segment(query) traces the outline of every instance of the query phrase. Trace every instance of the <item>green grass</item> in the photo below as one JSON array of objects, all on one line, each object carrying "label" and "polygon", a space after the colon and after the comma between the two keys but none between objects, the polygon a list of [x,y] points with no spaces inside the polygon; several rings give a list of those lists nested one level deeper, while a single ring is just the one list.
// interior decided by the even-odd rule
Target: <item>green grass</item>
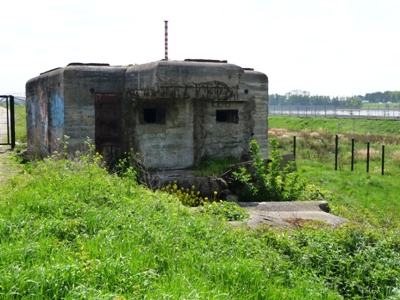
[{"label": "green grass", "polygon": [[26,107],[23,105],[15,105],[15,123],[16,127],[15,128],[16,140],[20,143],[26,143],[27,139],[26,122]]},{"label": "green grass", "polygon": [[360,119],[349,119],[327,118],[308,118],[286,117],[277,117],[273,116],[269,118],[269,128],[285,128],[293,131],[304,130],[328,132],[334,134],[339,134],[344,133],[364,135],[400,135],[400,120],[396,120],[382,119],[378,120]]},{"label": "green grass", "polygon": [[[315,149],[304,148],[302,151],[313,159],[300,158],[297,162],[300,173],[311,181],[331,190],[329,198],[333,212],[355,221],[341,228],[297,228],[288,231],[263,227],[253,230],[231,226],[216,210],[193,209],[183,206],[175,195],[151,191],[139,185],[128,177],[120,177],[105,171],[97,155],[88,154],[69,161],[50,158],[43,161],[26,164],[24,170],[0,184],[0,299],[399,299],[400,253],[400,236],[398,218],[388,218],[393,208],[385,189],[396,181],[385,181],[398,175],[394,169],[390,177],[372,173],[368,175],[357,169],[358,174],[345,170],[333,171],[331,162],[324,155],[313,157]],[[374,194],[387,203],[375,209]],[[282,151],[291,144],[283,138]],[[375,213],[383,208],[386,214]]]},{"label": "green grass", "polygon": [[[16,140],[21,143],[26,143],[27,136],[26,129],[26,109],[25,105],[16,105],[14,106],[15,112],[15,128]],[[1,106],[5,108],[6,106],[2,104]]]},{"label": "green grass", "polygon": [[336,299],[337,292],[324,288],[323,281],[317,282],[299,268],[289,263],[264,238],[257,238],[245,231],[233,228],[221,219],[205,214],[192,212],[171,195],[159,192],[152,192],[128,180],[109,174],[92,163],[47,160],[29,168],[2,187],[0,222],[0,295],[2,299],[30,298],[79,299],[83,298],[118,299],[144,298],[157,299],[177,299],[182,298],[197,299],[278,299],[284,295],[289,299],[305,299],[311,294],[317,299]]},{"label": "green grass", "polygon": [[239,160],[233,157],[227,158],[226,158],[225,158],[203,157],[196,168],[196,176],[219,176],[221,175],[228,170],[229,170],[229,166],[235,164],[239,162]]},{"label": "green grass", "polygon": [[[398,196],[400,192],[398,185],[398,175],[394,176],[383,176],[376,173],[368,174],[362,170],[357,171],[343,170],[334,171],[333,166],[328,166],[325,164],[317,162],[312,162],[300,159],[297,162],[298,169],[307,180],[313,182],[317,185],[329,191],[332,196],[330,200],[330,205],[339,205],[346,208],[349,212],[346,216],[353,220],[364,221],[364,209],[367,209],[375,218],[367,220],[383,226],[389,224],[396,224],[396,220],[400,218],[400,204],[398,200]],[[362,213],[358,214],[359,210]]]},{"label": "green grass", "polygon": [[390,104],[384,103],[363,103],[362,105],[362,109],[368,108],[385,109],[389,108],[392,109],[400,109],[400,107],[399,103],[388,103]]},{"label": "green grass", "polygon": [[73,161],[51,159],[26,165],[25,170],[1,185],[0,198],[0,298],[7,299],[244,299],[385,299],[394,293],[400,269],[400,237],[397,226],[377,227],[369,222],[351,224],[337,229],[297,229],[293,231],[276,230],[265,227],[252,231],[233,227],[217,214],[185,208],[174,195],[148,190],[126,177],[109,174],[99,164],[99,156],[89,154]]},{"label": "green grass", "polygon": [[[288,153],[293,151],[293,135],[296,135],[296,162],[299,172],[310,181],[331,192],[336,202],[347,207],[356,215],[357,210],[366,208],[374,211],[381,224],[400,217],[400,203],[398,199],[400,188],[398,181],[400,174],[400,136],[392,134],[400,129],[400,122],[384,120],[354,120],[310,119],[293,120],[293,118],[270,117],[269,121],[270,133],[277,138],[281,146],[281,153]],[[339,150],[337,171],[335,171],[335,123],[339,122],[343,125],[342,132],[339,136]],[[354,171],[351,171],[351,137],[355,137]],[[366,158],[367,141],[370,141],[370,164],[368,174]],[[381,175],[382,169],[382,144],[385,144],[385,159],[384,176]],[[353,133],[352,120],[356,126],[363,129]],[[373,134],[365,134],[365,128],[374,128]],[[325,124],[325,130],[321,129],[320,124]],[[317,128],[312,133],[311,128]],[[301,125],[307,123],[307,127]],[[283,124],[288,124],[285,128]]]}]

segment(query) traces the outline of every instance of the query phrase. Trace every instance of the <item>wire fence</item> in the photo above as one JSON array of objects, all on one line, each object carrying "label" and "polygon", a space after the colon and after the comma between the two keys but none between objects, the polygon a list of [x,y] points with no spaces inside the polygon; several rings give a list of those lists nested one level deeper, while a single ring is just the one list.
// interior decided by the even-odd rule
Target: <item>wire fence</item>
[{"label": "wire fence", "polygon": [[[362,160],[365,160],[366,166],[366,170],[367,174],[370,170],[371,154],[371,144],[369,141],[366,143],[366,147],[365,151],[357,150],[358,155],[361,153],[363,157]],[[354,166],[356,161],[355,140],[353,137],[351,140],[351,148],[349,156],[350,156],[350,170],[354,172]],[[339,164],[339,135],[335,135],[334,168],[337,172]],[[385,145],[382,145],[381,156],[381,174],[384,175],[385,161]],[[293,153],[294,159],[296,156],[296,149],[297,141],[296,143],[297,138],[295,135],[293,138]]]},{"label": "wire fence", "polygon": [[334,118],[358,118],[381,119],[400,119],[400,107],[392,107],[394,106],[384,108],[380,107],[372,107],[356,109],[345,108],[329,106],[319,105],[310,106],[308,105],[269,105],[269,115],[276,116],[280,116],[307,117],[311,118],[315,117]]},{"label": "wire fence", "polygon": [[385,145],[376,141],[371,141],[359,138],[353,138],[340,135],[324,134],[316,132],[311,132],[301,135],[290,137],[278,138],[278,142],[285,152],[292,152],[295,160],[302,159],[321,162],[330,164],[334,170],[345,171],[364,171],[368,173],[392,174],[395,169],[400,169],[400,147],[389,143]]}]

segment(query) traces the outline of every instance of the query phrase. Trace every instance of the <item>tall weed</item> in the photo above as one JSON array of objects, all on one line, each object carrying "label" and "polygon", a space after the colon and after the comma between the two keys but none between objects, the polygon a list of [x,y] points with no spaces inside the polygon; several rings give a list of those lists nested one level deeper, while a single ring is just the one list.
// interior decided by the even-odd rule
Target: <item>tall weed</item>
[{"label": "tall weed", "polygon": [[270,160],[267,166],[260,153],[260,148],[256,141],[251,141],[249,148],[253,159],[252,166],[252,172],[241,166],[236,172],[233,172],[234,178],[240,183],[239,196],[242,201],[284,201],[307,200],[319,200],[321,193],[316,186],[307,183],[301,178],[299,173],[293,171],[293,162],[288,163],[282,170],[281,166],[282,157],[279,153],[278,149],[279,145],[276,139],[271,139],[270,142],[272,148]]}]

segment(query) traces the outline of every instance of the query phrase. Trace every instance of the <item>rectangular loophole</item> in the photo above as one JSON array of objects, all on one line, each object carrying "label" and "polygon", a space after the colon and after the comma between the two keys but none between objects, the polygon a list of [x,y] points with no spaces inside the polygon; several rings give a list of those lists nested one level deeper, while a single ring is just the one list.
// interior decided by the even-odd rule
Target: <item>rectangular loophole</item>
[{"label": "rectangular loophole", "polygon": [[166,113],[165,108],[144,108],[143,110],[142,117],[143,122],[140,123],[153,124],[165,124],[166,122]]},{"label": "rectangular loophole", "polygon": [[234,123],[238,123],[238,110],[216,110],[216,120],[217,122]]}]

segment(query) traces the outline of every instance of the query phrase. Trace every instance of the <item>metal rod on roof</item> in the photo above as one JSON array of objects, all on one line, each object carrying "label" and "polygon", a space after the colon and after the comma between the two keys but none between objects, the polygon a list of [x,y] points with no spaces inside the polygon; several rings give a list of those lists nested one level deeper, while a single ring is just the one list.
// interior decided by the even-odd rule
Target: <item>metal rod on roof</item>
[{"label": "metal rod on roof", "polygon": [[168,20],[163,21],[165,22],[165,60],[168,60]]}]

